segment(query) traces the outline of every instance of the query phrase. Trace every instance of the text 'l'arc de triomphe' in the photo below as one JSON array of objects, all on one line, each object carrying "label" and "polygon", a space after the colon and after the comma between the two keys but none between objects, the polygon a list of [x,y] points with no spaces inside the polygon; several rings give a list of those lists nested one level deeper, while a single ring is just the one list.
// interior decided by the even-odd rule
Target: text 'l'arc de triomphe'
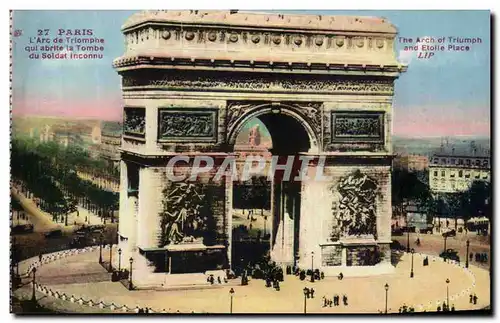
[{"label": "text 'l'arc de triomphe'", "polygon": [[174,285],[186,277],[203,280],[206,273],[231,269],[232,227],[232,181],[229,176],[215,182],[209,172],[194,182],[172,182],[166,177],[169,172],[182,173],[190,169],[187,163],[179,163],[172,169],[166,165],[175,156],[212,156],[217,162],[232,155],[237,135],[249,119],[258,118],[267,126],[272,138],[272,155],[306,155],[326,158],[324,173],[334,178],[330,182],[306,181],[295,183],[272,180],[271,258],[278,263],[308,269],[312,265],[328,275],[360,275],[390,272],[391,167],[392,157],[391,128],[394,81],[407,68],[397,62],[393,45],[398,30],[384,18],[370,17],[299,15],[187,10],[183,11],[142,11],[130,17],[122,28],[125,39],[125,54],[114,61],[113,66],[121,76],[124,104],[124,126],[122,142],[120,197],[119,242],[123,259],[134,258],[134,286]]}]

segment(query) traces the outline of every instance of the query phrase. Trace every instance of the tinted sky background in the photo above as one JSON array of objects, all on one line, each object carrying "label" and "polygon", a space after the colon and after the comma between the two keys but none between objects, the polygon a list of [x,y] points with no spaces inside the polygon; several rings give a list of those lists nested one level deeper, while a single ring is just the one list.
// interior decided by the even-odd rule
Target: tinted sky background
[{"label": "tinted sky background", "polygon": [[[13,114],[19,115],[72,116],[110,120],[122,120],[122,106],[119,75],[111,68],[112,60],[123,53],[124,47],[120,27],[134,11],[15,11],[14,16],[14,29],[23,29],[23,35],[13,39]],[[404,45],[396,42],[396,48],[401,61],[409,62],[409,69],[396,82],[393,129],[395,135],[411,137],[434,136],[490,136],[490,16],[488,11],[280,11],[280,13],[302,13],[332,15],[383,16],[389,19],[399,30],[399,36],[415,38],[425,36],[481,37],[483,43],[474,45],[469,52],[439,52],[430,60],[415,59],[416,53],[409,54],[402,51]],[[96,37],[105,39],[104,60],[30,60],[24,49],[29,42],[29,36],[36,36],[36,29],[49,29],[54,32],[60,28],[80,28],[93,29]]]}]

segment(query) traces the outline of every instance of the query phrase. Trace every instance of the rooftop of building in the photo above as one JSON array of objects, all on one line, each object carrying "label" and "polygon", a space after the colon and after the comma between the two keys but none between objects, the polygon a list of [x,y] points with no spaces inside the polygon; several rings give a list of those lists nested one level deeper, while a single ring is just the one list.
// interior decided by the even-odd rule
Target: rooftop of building
[{"label": "rooftop of building", "polygon": [[187,23],[199,25],[228,25],[238,27],[249,27],[310,30],[335,31],[370,32],[390,33],[394,35],[397,31],[396,27],[389,22],[385,18],[377,17],[351,16],[314,15],[310,14],[286,14],[253,12],[249,12],[234,10],[226,11],[184,10],[146,10],[132,15],[125,23],[122,27],[123,31],[145,23],[151,22]]}]

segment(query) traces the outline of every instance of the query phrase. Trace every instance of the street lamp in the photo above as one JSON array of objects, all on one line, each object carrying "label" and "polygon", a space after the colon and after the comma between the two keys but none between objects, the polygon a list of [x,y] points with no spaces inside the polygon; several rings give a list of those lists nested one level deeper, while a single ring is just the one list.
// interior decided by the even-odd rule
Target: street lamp
[{"label": "street lamp", "polygon": [[121,270],[121,255],[122,251],[120,247],[118,250],[118,257],[119,255],[118,264],[118,272],[122,271]]},{"label": "street lamp", "polygon": [[314,279],[314,253],[312,250],[311,255],[311,282],[312,282],[316,281]]},{"label": "street lamp", "polygon": [[36,268],[35,266],[32,270],[33,275],[32,286],[33,286],[32,289],[32,298],[31,300],[36,303],[35,287],[36,279]]},{"label": "street lamp", "polygon": [[309,292],[309,289],[306,287],[305,286],[303,290],[304,296],[304,314],[308,313],[307,312],[307,296]]},{"label": "street lamp", "polygon": [[410,233],[408,219],[408,214],[407,210],[406,205],[403,204],[403,208],[405,213],[405,218],[407,234],[407,251],[409,254],[410,250]]},{"label": "street lamp", "polygon": [[109,247],[110,245],[109,261],[110,262],[109,267],[109,272],[112,272],[112,248],[113,246],[111,242],[110,244]]},{"label": "street lamp", "polygon": [[132,290],[133,289],[132,278],[132,271],[133,259],[131,256],[129,260],[130,265],[129,280],[129,290]]},{"label": "street lamp", "polygon": [[414,276],[414,270],[413,272],[414,264],[413,266],[414,262],[414,253],[415,251],[412,247],[411,252],[411,267],[410,278],[413,278]]},{"label": "street lamp", "polygon": [[233,288],[231,288],[229,292],[230,294],[230,314],[232,314],[233,310],[233,296],[235,292]]},{"label": "street lamp", "polygon": [[449,306],[449,286],[450,280],[448,279],[446,279],[447,293],[447,306]]},{"label": "street lamp", "polygon": [[102,264],[103,260],[102,259],[102,255],[103,239],[103,235],[101,232],[100,237],[99,254],[99,264]]},{"label": "street lamp", "polygon": [[266,235],[266,230],[267,232],[266,228],[267,220],[267,216],[264,216],[264,239]]},{"label": "street lamp", "polygon": [[470,242],[468,239],[466,242],[466,262],[465,267],[468,268],[469,268],[469,248]]},{"label": "street lamp", "polygon": [[385,289],[385,314],[387,314],[388,306],[388,294],[389,286],[387,282],[384,287]]}]

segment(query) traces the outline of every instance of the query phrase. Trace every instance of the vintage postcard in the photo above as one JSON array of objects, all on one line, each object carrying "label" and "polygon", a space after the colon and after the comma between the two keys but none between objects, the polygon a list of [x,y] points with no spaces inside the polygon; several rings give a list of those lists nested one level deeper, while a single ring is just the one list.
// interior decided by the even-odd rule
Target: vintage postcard
[{"label": "vintage postcard", "polygon": [[457,314],[491,314],[491,192],[490,11],[335,11],[243,10],[47,11],[12,10],[11,15],[11,165],[10,268],[12,313],[147,314],[369,314],[380,315]]}]

